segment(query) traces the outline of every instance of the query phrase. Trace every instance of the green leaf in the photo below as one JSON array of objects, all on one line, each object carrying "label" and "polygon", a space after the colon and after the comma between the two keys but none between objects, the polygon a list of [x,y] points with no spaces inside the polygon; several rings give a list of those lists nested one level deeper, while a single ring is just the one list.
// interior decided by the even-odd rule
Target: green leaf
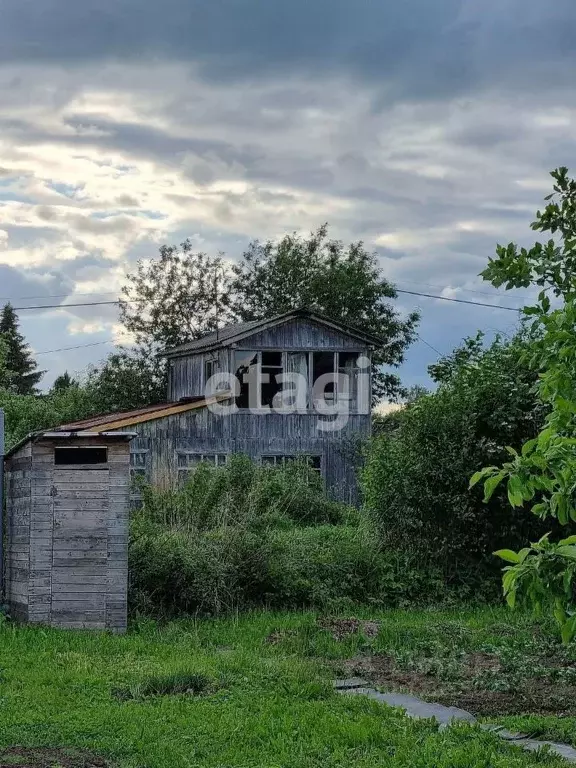
[{"label": "green leaf", "polygon": [[572,535],[568,537],[559,541],[558,544],[562,546],[576,544],[576,535]]},{"label": "green leaf", "polygon": [[517,564],[521,562],[519,554],[509,549],[502,549],[492,553],[498,557],[507,562]]},{"label": "green leaf", "polygon": [[568,545],[566,546],[558,546],[555,551],[560,556],[576,560],[576,546],[572,545]]},{"label": "green leaf", "polygon": [[504,471],[490,477],[485,481],[484,488],[484,498],[483,500],[485,503],[489,501],[497,487],[503,479],[505,475]]},{"label": "green leaf", "polygon": [[470,489],[476,485],[484,476],[484,470],[480,470],[473,474],[471,478],[470,477],[469,488]]},{"label": "green leaf", "polygon": [[518,507],[522,506],[523,500],[523,490],[522,483],[519,477],[515,475],[511,475],[508,480],[508,497],[510,504],[514,507]]},{"label": "green leaf", "polygon": [[521,450],[522,456],[526,456],[531,453],[538,443],[537,439],[532,439],[524,443]]}]

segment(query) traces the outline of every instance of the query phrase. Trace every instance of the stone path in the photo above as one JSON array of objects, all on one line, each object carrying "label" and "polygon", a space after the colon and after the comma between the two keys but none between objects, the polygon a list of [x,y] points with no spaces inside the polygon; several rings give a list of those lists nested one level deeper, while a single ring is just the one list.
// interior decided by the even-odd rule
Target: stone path
[{"label": "stone path", "polygon": [[[402,708],[409,717],[420,719],[435,719],[443,729],[456,721],[477,722],[475,716],[470,713],[455,707],[448,707],[434,703],[426,702],[412,695],[397,693],[381,693],[370,687],[368,682],[357,677],[345,680],[338,680],[333,684],[338,692],[348,695],[363,695],[378,701],[384,702],[390,706]],[[562,757],[569,762],[576,763],[576,749],[566,745],[552,742],[533,739],[523,734],[510,732],[498,726],[486,723],[482,723],[478,725],[483,729],[491,732],[508,742],[529,751],[536,751],[546,746],[555,754]]]}]

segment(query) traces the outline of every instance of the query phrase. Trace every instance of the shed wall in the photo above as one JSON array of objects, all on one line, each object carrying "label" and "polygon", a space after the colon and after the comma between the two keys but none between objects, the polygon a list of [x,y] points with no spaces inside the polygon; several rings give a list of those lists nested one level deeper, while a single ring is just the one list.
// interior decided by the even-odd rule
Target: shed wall
[{"label": "shed wall", "polygon": [[155,485],[168,486],[177,481],[177,454],[181,452],[234,454],[243,453],[258,461],[266,454],[292,455],[304,453],[321,456],[322,473],[329,491],[336,498],[354,503],[358,500],[356,473],[357,444],[369,437],[371,425],[370,415],[351,415],[345,428],[338,432],[322,432],[317,429],[319,417],[316,413],[302,414],[282,414],[278,413],[258,414],[239,412],[226,416],[219,416],[205,408],[163,418],[125,428],[138,434],[131,444],[133,450],[147,451],[147,470],[150,481]]},{"label": "shed wall", "polygon": [[44,623],[59,627],[125,630],[127,619],[127,564],[129,497],[129,444],[127,440],[107,441],[103,438],[85,438],[72,443],[84,447],[107,445],[107,463],[95,465],[55,465],[54,447],[70,447],[71,440],[41,440],[24,446],[25,455],[15,454],[7,460],[7,599],[11,613],[15,618],[33,623]]}]

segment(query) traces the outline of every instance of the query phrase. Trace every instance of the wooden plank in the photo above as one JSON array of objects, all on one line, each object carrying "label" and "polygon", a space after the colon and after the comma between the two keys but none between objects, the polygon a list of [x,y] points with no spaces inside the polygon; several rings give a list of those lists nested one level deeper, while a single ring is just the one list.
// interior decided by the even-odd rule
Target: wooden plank
[{"label": "wooden plank", "polygon": [[63,606],[53,607],[52,608],[52,619],[58,619],[62,621],[79,622],[100,622],[105,621],[105,609],[84,609],[81,607],[71,610],[68,609]]},{"label": "wooden plank", "polygon": [[88,586],[93,586],[102,589],[109,585],[108,578],[104,572],[100,575],[85,575],[84,573],[72,572],[52,574],[52,583],[54,588],[58,588],[80,584]]},{"label": "wooden plank", "polygon": [[101,553],[106,551],[107,543],[105,537],[77,537],[67,536],[63,538],[55,537],[53,541],[53,551],[60,556],[68,551],[76,557],[80,556],[79,553],[88,552],[96,552]]},{"label": "wooden plank", "polygon": [[88,564],[84,563],[73,569],[66,566],[55,566],[52,571],[52,579],[56,582],[65,582],[66,579],[77,579],[75,578],[89,579],[94,577],[105,578],[107,573],[105,563],[101,565]]},{"label": "wooden plank", "polygon": [[57,623],[52,621],[52,626],[56,626],[63,629],[84,630],[89,630],[94,631],[105,630],[107,627],[105,621],[97,621],[93,620],[87,621],[74,621],[66,620],[64,621],[60,620]]},{"label": "wooden plank", "polygon": [[68,556],[61,556],[59,552],[59,556],[55,556],[53,560],[53,565],[57,567],[64,567],[75,568],[80,566],[89,565],[98,566],[96,565],[105,566],[107,563],[107,557],[104,555],[94,555],[90,554],[90,556],[78,557],[73,557],[73,553]]}]

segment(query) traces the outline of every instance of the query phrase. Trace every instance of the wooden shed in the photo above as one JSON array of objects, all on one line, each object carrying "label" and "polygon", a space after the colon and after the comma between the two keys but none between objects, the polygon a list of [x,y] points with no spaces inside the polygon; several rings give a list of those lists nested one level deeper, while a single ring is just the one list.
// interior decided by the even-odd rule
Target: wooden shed
[{"label": "wooden shed", "polygon": [[130,449],[129,442],[133,435],[128,432],[45,432],[32,435],[11,450],[5,460],[6,494],[5,595],[10,614],[15,620],[71,628],[107,629],[119,632],[125,631],[127,619],[127,582]]}]

